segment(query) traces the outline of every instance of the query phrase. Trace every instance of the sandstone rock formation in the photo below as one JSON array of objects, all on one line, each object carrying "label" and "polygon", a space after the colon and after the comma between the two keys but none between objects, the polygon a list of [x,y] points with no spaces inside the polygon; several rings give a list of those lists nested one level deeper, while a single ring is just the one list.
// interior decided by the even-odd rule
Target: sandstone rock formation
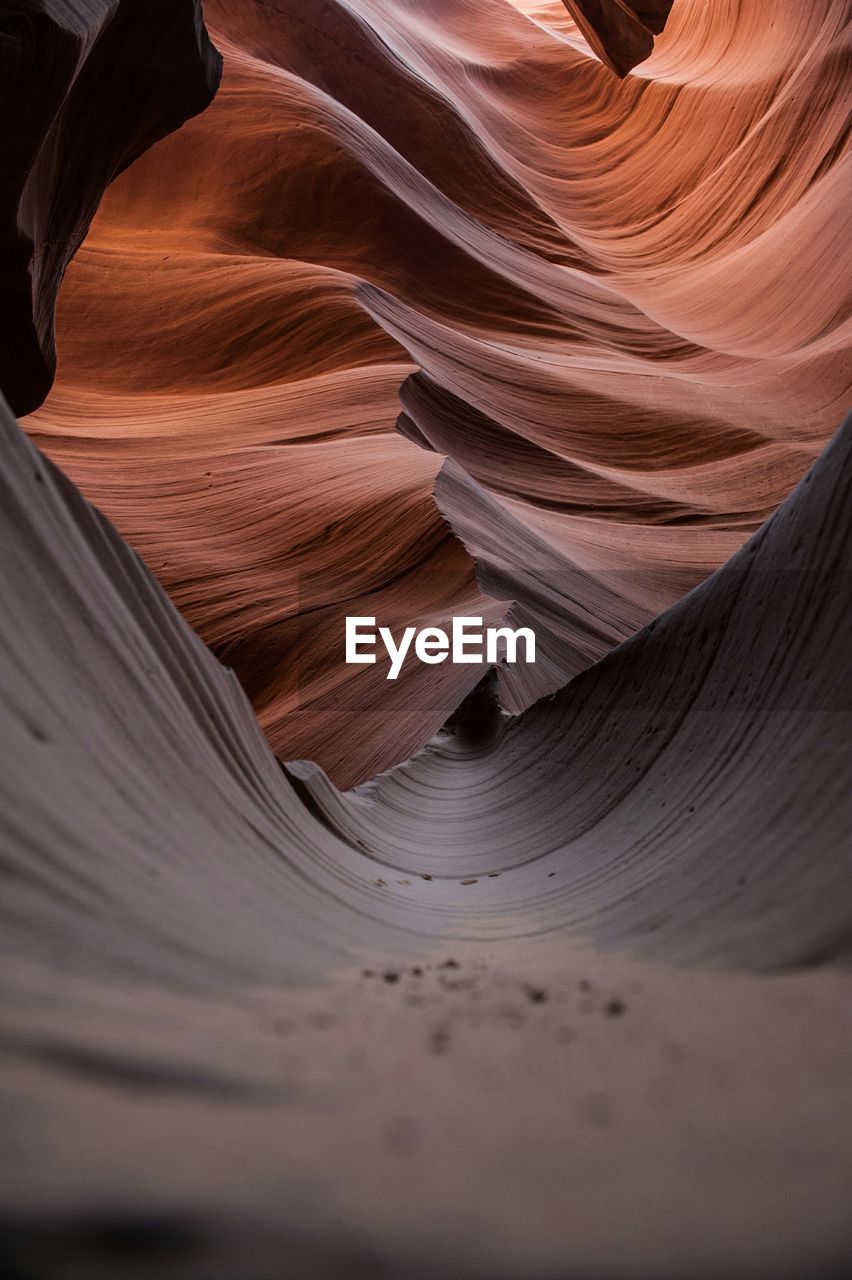
[{"label": "sandstone rock formation", "polygon": [[[539,4],[528,14],[500,0],[413,4],[300,0],[284,5],[210,0],[204,11],[227,66],[212,108],[146,154],[112,186],[67,279],[59,308],[60,378],[52,397],[26,426],[140,551],[199,634],[239,673],[276,753],[312,756],[346,786],[406,757],[431,736],[478,676],[473,670],[410,671],[390,695],[383,674],[343,666],[344,613],[378,613],[393,627],[488,609],[452,527],[481,566],[486,592],[495,588],[490,548],[500,543],[499,591],[549,639],[536,685],[503,690],[513,710],[563,683],[720,566],[783,500],[835,429],[848,398],[845,7],[834,0],[776,5],[768,28],[759,1],[678,0],[651,58],[620,83],[594,57],[560,3]],[[465,512],[472,481],[489,513],[488,528],[474,529]],[[428,493],[447,454],[467,477],[439,481],[437,510]],[[358,739],[337,732],[340,713],[359,718]],[[394,430],[403,391],[402,435],[438,453],[415,449]],[[581,592],[601,602],[590,620]]]},{"label": "sandstone rock formation", "polygon": [[[1,169],[2,386],[18,411],[35,408],[51,384],[53,307],[64,270],[109,186],[58,297],[56,386],[21,425],[0,400],[0,1273],[29,1280],[379,1280],[804,1280],[846,1280],[852,1255],[848,1189],[852,1179],[852,758],[850,752],[852,417],[838,427],[848,395],[846,8],[835,0],[762,6],[755,0],[209,0],[203,10],[226,67],[214,106],[145,151],[209,100],[220,70],[197,4],[138,0],[15,0],[0,7]],[[534,668],[406,667],[399,682],[342,664],[343,617],[358,613],[418,627],[464,613],[536,627],[542,659]]]},{"label": "sandstone rock formation", "polygon": [[0,779],[0,842],[4,863],[0,1084],[15,1126],[0,1158],[6,1261],[28,1276],[101,1275],[118,1261],[145,1276],[241,1275],[256,1280],[384,1273],[449,1278],[573,1275],[684,1277],[842,1275],[849,1253],[850,1130],[852,883],[848,680],[852,419],[772,520],[720,572],[563,691],[509,722],[498,711],[472,734],[464,718],[411,762],[346,797],[312,764],[279,767],[263,740],[243,692],[180,618],[142,562],[3,413],[0,488],[2,626],[0,664],[5,763]]},{"label": "sandstone rock formation", "polygon": [[200,0],[7,0],[0,9],[0,170],[3,176],[0,217],[0,388],[18,414],[37,409],[50,388],[55,368],[54,313],[57,295],[68,261],[84,239],[106,186],[148,147],[210,104],[221,76],[221,59],[211,45],[202,22]]}]

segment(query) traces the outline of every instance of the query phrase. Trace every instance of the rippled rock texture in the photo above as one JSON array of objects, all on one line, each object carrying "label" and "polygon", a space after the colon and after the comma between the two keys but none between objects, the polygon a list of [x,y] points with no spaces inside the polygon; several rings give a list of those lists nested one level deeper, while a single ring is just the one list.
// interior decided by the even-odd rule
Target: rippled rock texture
[{"label": "rippled rock texture", "polygon": [[[209,1],[203,13],[225,62],[221,91],[206,112],[220,67],[195,4],[56,3],[0,5],[0,58],[12,71],[0,155],[12,178],[0,254],[6,289],[2,386],[20,414],[47,394],[55,291],[106,186],[118,171],[58,296],[56,386],[21,426],[0,402],[0,1124],[0,1271],[19,1277],[493,1280],[799,1280],[849,1274],[852,1165],[852,841],[850,727],[852,420],[839,427],[848,395],[845,6],[731,3],[516,0]],[[536,626],[543,661],[525,670],[408,666],[399,682],[341,662],[345,614],[422,627],[462,613]]]},{"label": "rippled rock texture", "polygon": [[4,853],[1,1078],[11,1124],[2,1159],[7,1256],[28,1275],[106,1274],[117,1259],[146,1275],[341,1276],[658,1276],[842,1274],[849,1252],[851,989],[846,966],[852,945],[849,695],[851,421],[772,520],[715,576],[552,699],[509,721],[486,695],[410,763],[345,797],[311,764],[278,766],[233,675],[217,664],[117,533],[3,415],[0,581],[6,614],[0,658],[5,764],[0,779],[0,839]]},{"label": "rippled rock texture", "polygon": [[[519,710],[595,661],[726,560],[786,496],[835,429],[848,397],[847,312],[845,5],[832,0],[776,5],[769,25],[759,0],[678,0],[651,58],[621,82],[596,60],[562,4],[471,1],[252,4],[210,0],[204,11],[226,66],[214,106],[142,157],[112,186],[64,285],[59,312],[60,372],[55,392],[26,427],[141,552],[186,617],[241,677],[275,752],[317,758],[343,786],[366,778],[422,746],[472,685],[474,668],[410,669],[392,692],[380,671],[346,669],[340,640],[345,612],[381,615],[393,627],[491,611],[451,525],[479,565],[484,591],[532,618],[547,642],[535,686],[503,688],[505,704]],[[358,739],[337,732],[341,712],[359,717]],[[437,508],[429,496],[445,455],[456,464],[438,480]]]}]

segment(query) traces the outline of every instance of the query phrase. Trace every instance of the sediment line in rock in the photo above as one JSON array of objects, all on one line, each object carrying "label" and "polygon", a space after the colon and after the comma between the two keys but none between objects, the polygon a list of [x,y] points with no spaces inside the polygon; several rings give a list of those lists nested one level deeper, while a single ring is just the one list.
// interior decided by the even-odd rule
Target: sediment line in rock
[{"label": "sediment line in rock", "polygon": [[[492,0],[410,5],[374,0],[249,6],[213,0],[204,9],[227,67],[212,108],[146,154],[110,188],[60,298],[60,378],[52,397],[26,426],[144,555],[177,605],[243,680],[274,750],[316,757],[342,786],[367,778],[420,746],[470,688],[449,665],[419,683],[413,667],[389,694],[382,670],[353,679],[342,661],[340,594],[392,625],[445,625],[450,614],[489,610],[470,561],[429,499],[441,461],[393,435],[402,386],[405,434],[458,464],[489,499],[488,521],[505,518],[504,543],[529,550],[556,581],[530,584],[524,559],[500,565],[499,592],[538,616],[550,653],[545,680],[506,693],[515,708],[569,678],[724,563],[786,497],[826,442],[848,404],[845,9],[835,0],[777,6],[768,28],[760,4],[677,0],[650,59],[621,82],[592,57],[561,3],[513,5]],[[592,625],[570,582],[605,587],[604,617]],[[365,730],[358,741],[342,742],[332,723],[341,699]],[[477,533],[445,509],[472,555],[499,535],[493,527]],[[393,749],[380,727],[383,714],[398,728]],[[634,6],[651,27],[658,7]]]}]

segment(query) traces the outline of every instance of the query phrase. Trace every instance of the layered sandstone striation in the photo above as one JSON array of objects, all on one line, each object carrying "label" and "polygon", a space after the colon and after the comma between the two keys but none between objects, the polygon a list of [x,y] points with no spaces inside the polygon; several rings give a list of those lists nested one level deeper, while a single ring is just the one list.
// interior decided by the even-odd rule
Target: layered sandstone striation
[{"label": "layered sandstone striation", "polygon": [[[845,8],[834,0],[778,5],[616,0],[209,0],[204,13],[226,65],[215,105],[139,156],[211,97],[220,68],[196,4],[47,0],[0,6],[0,54],[14,130],[0,123],[0,157],[10,177],[0,246],[5,298],[2,386],[18,410],[35,408],[49,389],[55,291],[106,186],[121,168],[66,275],[57,310],[58,379],[46,402],[20,425],[0,398],[0,1270],[5,1276],[159,1278],[529,1280],[791,1280],[849,1275],[852,1160],[852,764],[848,743],[852,418],[840,425],[848,392]],[[534,668],[406,667],[399,679],[342,666],[345,615],[375,615],[389,627],[440,625],[459,613],[535,627],[541,659]]]},{"label": "layered sandstone striation", "polygon": [[101,1275],[113,1260],[177,1278],[217,1272],[260,1279],[397,1274],[452,1279],[572,1274],[620,1277],[843,1275],[849,1249],[852,901],[849,721],[851,420],[778,512],[721,571],[558,694],[512,721],[485,695],[411,762],[346,796],[313,764],[278,765],[238,684],[190,630],[141,561],[3,412],[2,435],[0,684],[5,760],[0,777],[0,844],[3,854],[0,1080],[18,1136],[0,1154],[4,1249],[24,1275]]},{"label": "layered sandstone striation", "polygon": [[[487,610],[482,587],[539,629],[547,646],[536,682],[504,685],[505,705],[518,710],[579,672],[723,563],[787,495],[833,431],[848,395],[845,8],[834,0],[777,6],[768,28],[760,4],[678,0],[649,60],[620,82],[596,58],[560,3],[517,8],[498,0],[419,4],[373,0],[248,4],[214,0],[204,10],[227,66],[214,106],[146,154],[112,186],[64,285],[59,317],[60,377],[52,396],[26,426],[144,555],[186,617],[241,676],[275,751],[314,756],[345,786],[371,775],[421,746],[469,688],[474,675],[449,666],[424,681],[414,668],[389,698],[383,671],[357,676],[343,665],[343,615],[367,612],[396,628]],[[357,741],[336,732],[341,707],[366,726]],[[458,537],[481,567],[478,587]],[[429,494],[445,456],[452,467]]]}]

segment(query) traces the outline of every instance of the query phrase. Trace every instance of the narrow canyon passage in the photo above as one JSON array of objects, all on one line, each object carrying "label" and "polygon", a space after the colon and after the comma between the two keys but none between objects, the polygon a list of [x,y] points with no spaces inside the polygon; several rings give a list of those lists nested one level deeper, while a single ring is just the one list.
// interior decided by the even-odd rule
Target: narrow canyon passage
[{"label": "narrow canyon passage", "polygon": [[[845,1280],[852,1255],[852,835],[850,717],[852,428],[848,407],[848,12],[837,0],[763,7],[754,0],[207,0],[16,0],[1,7],[0,236],[0,1276],[40,1280]],[[536,663],[458,664],[346,665],[345,619],[367,615],[397,635],[473,616],[535,634]]]}]

